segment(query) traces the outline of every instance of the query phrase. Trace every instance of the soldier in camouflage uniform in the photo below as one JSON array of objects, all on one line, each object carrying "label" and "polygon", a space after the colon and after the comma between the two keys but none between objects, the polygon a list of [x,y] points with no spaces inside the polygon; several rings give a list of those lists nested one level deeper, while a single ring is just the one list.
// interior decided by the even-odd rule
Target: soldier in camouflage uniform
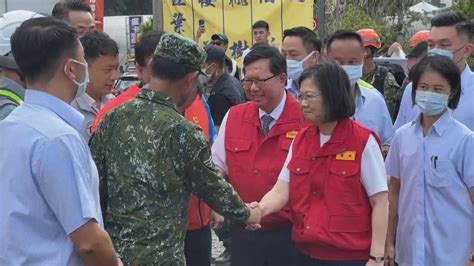
[{"label": "soldier in camouflage uniform", "polygon": [[[375,65],[375,69],[363,75],[362,79],[367,82],[375,86],[379,91],[383,91],[383,94],[393,122],[396,118],[402,97],[403,95],[403,91],[400,87],[392,73],[387,70],[384,66]],[[383,86],[378,88],[377,87],[377,81],[376,83],[377,76],[381,76],[385,75],[385,78],[383,80]],[[386,71],[386,74],[382,73]],[[385,70],[381,69],[385,68]]]},{"label": "soldier in camouflage uniform", "polygon": [[249,209],[242,201],[233,189],[214,167],[208,145],[200,129],[186,120],[177,110],[186,106],[186,95],[197,88],[198,76],[205,59],[205,52],[195,42],[173,34],[164,34],[156,49],[152,65],[152,80],[148,88],[143,88],[135,99],[115,109],[103,120],[91,142],[91,149],[98,168],[101,183],[100,187],[102,207],[105,215],[105,224],[124,263],[134,265],[185,265],[183,246],[186,231],[188,202],[192,192],[202,199],[216,212],[233,219],[255,223],[259,222],[261,213],[259,209]]},{"label": "soldier in camouflage uniform", "polygon": [[393,122],[395,120],[397,115],[403,93],[403,91],[394,76],[387,67],[375,64],[374,59],[373,59],[377,51],[382,46],[381,41],[377,33],[372,29],[362,29],[358,31],[363,40],[365,49],[364,72],[362,79],[367,82],[373,85],[377,90],[383,94],[390,114]]}]

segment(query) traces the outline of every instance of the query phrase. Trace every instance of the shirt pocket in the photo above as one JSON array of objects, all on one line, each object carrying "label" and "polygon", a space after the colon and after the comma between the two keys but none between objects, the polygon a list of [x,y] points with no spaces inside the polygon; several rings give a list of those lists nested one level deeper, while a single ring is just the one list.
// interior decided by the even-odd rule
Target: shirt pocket
[{"label": "shirt pocket", "polygon": [[252,141],[245,139],[228,139],[225,144],[225,149],[230,152],[236,154],[245,152],[249,150],[250,150]]},{"label": "shirt pocket", "polygon": [[435,165],[431,165],[427,175],[426,181],[429,186],[436,188],[445,188],[451,186],[454,177],[458,176],[457,172],[453,163],[449,160],[437,160]]}]

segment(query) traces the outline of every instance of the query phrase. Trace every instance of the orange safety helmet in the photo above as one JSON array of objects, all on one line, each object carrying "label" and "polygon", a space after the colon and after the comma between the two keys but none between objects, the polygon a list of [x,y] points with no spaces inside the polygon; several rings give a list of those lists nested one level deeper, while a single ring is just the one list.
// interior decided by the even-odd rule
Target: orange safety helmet
[{"label": "orange safety helmet", "polygon": [[422,30],[417,32],[412,36],[412,37],[409,42],[410,49],[411,48],[415,46],[421,42],[428,41],[429,37],[430,30]]},{"label": "orange safety helmet", "polygon": [[376,47],[374,48],[380,49],[382,45],[381,40],[379,36],[374,29],[361,29],[356,32],[362,37],[363,41],[364,47],[371,46]]}]

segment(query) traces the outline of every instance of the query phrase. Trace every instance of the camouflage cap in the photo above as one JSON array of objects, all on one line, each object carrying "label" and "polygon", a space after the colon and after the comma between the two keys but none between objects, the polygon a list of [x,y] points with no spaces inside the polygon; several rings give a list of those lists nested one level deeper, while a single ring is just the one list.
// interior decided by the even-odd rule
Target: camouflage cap
[{"label": "camouflage cap", "polygon": [[199,47],[197,43],[192,40],[173,33],[168,33],[163,35],[156,49],[155,50],[154,54],[186,66],[190,68],[195,70],[200,71],[206,59],[206,53],[203,48]]}]

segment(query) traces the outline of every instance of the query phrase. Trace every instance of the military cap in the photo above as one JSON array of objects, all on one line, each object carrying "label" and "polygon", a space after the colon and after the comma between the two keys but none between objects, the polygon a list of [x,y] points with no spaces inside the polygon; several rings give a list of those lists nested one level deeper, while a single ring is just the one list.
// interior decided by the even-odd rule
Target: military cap
[{"label": "military cap", "polygon": [[168,33],[163,35],[154,53],[155,55],[160,56],[167,59],[190,68],[201,72],[201,69],[206,59],[206,53],[197,43],[192,40],[173,33]]}]

